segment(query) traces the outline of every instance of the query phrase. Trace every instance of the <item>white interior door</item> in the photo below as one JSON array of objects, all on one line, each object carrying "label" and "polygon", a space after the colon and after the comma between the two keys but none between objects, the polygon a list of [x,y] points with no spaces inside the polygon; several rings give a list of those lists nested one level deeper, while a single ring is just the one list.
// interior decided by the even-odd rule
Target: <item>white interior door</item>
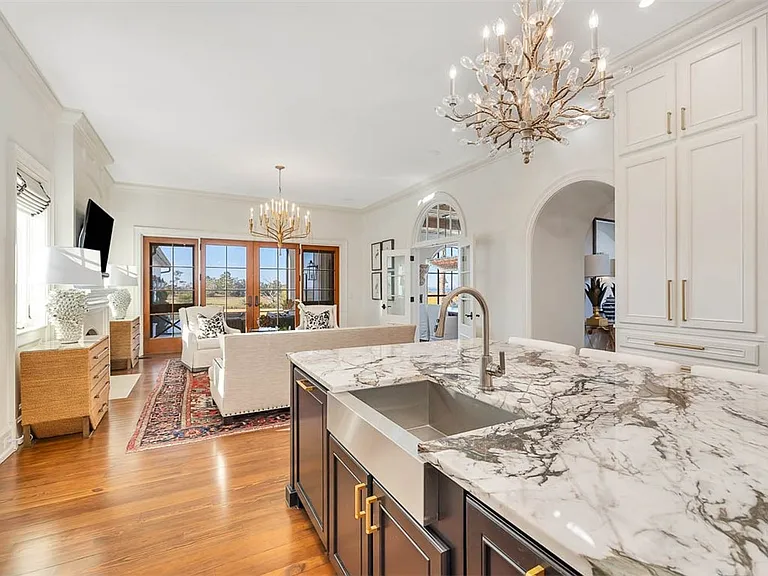
[{"label": "white interior door", "polygon": [[757,283],[756,174],[757,170],[756,127],[752,122],[732,128],[722,129],[685,140],[680,144],[679,230],[680,326],[753,332],[756,328],[756,293]]},{"label": "white interior door", "polygon": [[[458,327],[458,333],[459,339],[470,339],[475,337],[476,333],[476,327],[475,301],[473,297],[466,295],[459,296]],[[474,249],[471,242],[467,241],[458,244],[459,253],[458,260],[459,286],[465,286],[474,287],[473,267]]]},{"label": "white interior door", "polygon": [[383,288],[382,323],[387,324],[406,324],[411,321],[412,297],[412,269],[414,265],[411,250],[391,250],[382,252],[384,290]]},{"label": "white interior door", "polygon": [[631,152],[675,139],[676,125],[674,120],[675,104],[675,64],[671,62],[656,67],[620,83],[616,88],[615,106],[616,112],[615,122],[617,149],[618,154]]},{"label": "white interior door", "polygon": [[617,163],[616,194],[616,209],[617,315],[619,322],[667,326],[675,325],[676,220],[675,157],[675,144],[668,145],[623,158]]},{"label": "white interior door", "polygon": [[680,107],[678,121],[681,136],[685,137],[699,132],[745,119],[755,114],[755,30],[753,26],[745,26],[728,34],[724,34],[686,53],[678,59],[678,103]]}]

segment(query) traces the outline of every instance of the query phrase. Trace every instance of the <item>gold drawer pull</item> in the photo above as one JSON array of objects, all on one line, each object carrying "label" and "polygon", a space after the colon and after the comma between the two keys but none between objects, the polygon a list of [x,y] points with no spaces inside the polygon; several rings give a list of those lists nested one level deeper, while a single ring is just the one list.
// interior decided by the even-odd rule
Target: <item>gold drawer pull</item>
[{"label": "gold drawer pull", "polygon": [[545,569],[542,565],[538,565],[533,568],[527,571],[525,576],[546,576],[545,573]]},{"label": "gold drawer pull", "polygon": [[681,125],[681,130],[685,131],[686,129],[686,109],[685,107],[681,107],[681,113],[680,111],[681,117],[681,121],[680,119]]},{"label": "gold drawer pull", "polygon": [[670,135],[672,134],[672,112],[667,111],[667,134]]},{"label": "gold drawer pull", "polygon": [[687,279],[683,279],[681,283],[682,310],[682,321],[688,321],[687,308],[687,298],[686,294],[687,290]]},{"label": "gold drawer pull", "polygon": [[380,528],[376,525],[372,525],[372,505],[379,499],[375,496],[371,496],[366,498],[365,505],[365,531],[367,535],[373,534],[375,532]]},{"label": "gold drawer pull", "polygon": [[706,350],[705,346],[682,344],[658,341],[653,343],[656,346],[684,349],[702,351]]},{"label": "gold drawer pull", "polygon": [[672,284],[673,284],[672,280],[668,280],[667,283],[667,320],[672,321],[671,298]]},{"label": "gold drawer pull", "polygon": [[304,390],[308,392],[315,390],[315,386],[311,385],[308,380],[303,379],[299,379],[298,381],[297,379],[297,384]]},{"label": "gold drawer pull", "polygon": [[356,520],[358,520],[367,514],[365,510],[361,510],[362,500],[361,492],[365,490],[367,486],[365,483],[360,483],[355,486],[355,509],[354,516]]}]

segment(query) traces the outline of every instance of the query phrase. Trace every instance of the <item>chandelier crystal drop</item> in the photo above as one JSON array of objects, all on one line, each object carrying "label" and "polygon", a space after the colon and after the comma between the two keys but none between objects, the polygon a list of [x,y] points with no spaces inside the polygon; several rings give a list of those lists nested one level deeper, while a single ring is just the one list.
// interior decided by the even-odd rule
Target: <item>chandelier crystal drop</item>
[{"label": "chandelier crystal drop", "polygon": [[[506,22],[499,17],[492,28],[497,40],[497,49],[491,49],[491,27],[485,26],[482,32],[483,51],[475,58],[465,56],[460,59],[461,65],[474,73],[480,86],[479,92],[471,93],[466,97],[471,107],[466,112],[461,109],[465,99],[456,93],[456,66],[449,69],[450,91],[436,111],[437,115],[455,122],[454,132],[469,131],[475,137],[462,139],[461,143],[472,146],[488,145],[492,156],[505,148],[511,149],[515,138],[519,136],[519,147],[525,164],[529,164],[537,140],[546,139],[568,145],[562,131],[581,127],[590,119],[608,119],[613,115],[604,102],[613,94],[607,84],[620,74],[607,74],[606,69],[609,50],[598,43],[599,17],[593,10],[588,21],[591,37],[591,47],[579,59],[590,66],[584,74],[577,65],[571,66],[574,44],[570,40],[559,47],[554,41],[554,21],[566,0],[523,0],[513,5],[513,12],[519,18],[521,34],[508,39]],[[592,88],[593,105],[574,102],[574,98]],[[629,67],[621,71],[622,76],[632,71]]]},{"label": "chandelier crystal drop", "polygon": [[250,208],[249,231],[252,236],[275,241],[280,249],[286,241],[307,238],[311,232],[311,220],[309,210],[302,216],[300,207],[284,199],[282,195],[281,175],[286,166],[276,165],[275,167],[278,171],[278,197],[259,205],[259,212],[258,223],[254,222],[254,208]]}]

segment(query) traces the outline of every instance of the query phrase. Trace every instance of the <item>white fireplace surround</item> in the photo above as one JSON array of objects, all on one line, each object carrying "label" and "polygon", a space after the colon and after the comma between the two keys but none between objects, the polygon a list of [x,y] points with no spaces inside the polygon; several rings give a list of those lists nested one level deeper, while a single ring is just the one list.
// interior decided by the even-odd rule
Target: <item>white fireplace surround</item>
[{"label": "white fireplace surround", "polygon": [[98,335],[100,336],[109,334],[109,329],[110,315],[107,296],[115,289],[94,289],[89,291],[87,298],[88,311],[85,315],[83,333],[85,335]]}]

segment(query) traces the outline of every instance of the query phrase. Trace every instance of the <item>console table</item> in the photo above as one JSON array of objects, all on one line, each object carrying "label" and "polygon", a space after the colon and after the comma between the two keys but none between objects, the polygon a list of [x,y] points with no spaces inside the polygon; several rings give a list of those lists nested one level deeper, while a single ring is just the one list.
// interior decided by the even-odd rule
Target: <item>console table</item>
[{"label": "console table", "polygon": [[31,445],[32,434],[41,438],[82,432],[83,437],[88,437],[99,424],[109,408],[110,369],[110,340],[108,336],[90,336],[75,344],[62,344],[58,342],[42,342],[20,353],[21,404],[25,446]]},{"label": "console table", "polygon": [[111,357],[112,370],[126,370],[134,367],[138,361],[140,345],[140,319],[137,315],[134,319],[114,320],[110,321]]}]

